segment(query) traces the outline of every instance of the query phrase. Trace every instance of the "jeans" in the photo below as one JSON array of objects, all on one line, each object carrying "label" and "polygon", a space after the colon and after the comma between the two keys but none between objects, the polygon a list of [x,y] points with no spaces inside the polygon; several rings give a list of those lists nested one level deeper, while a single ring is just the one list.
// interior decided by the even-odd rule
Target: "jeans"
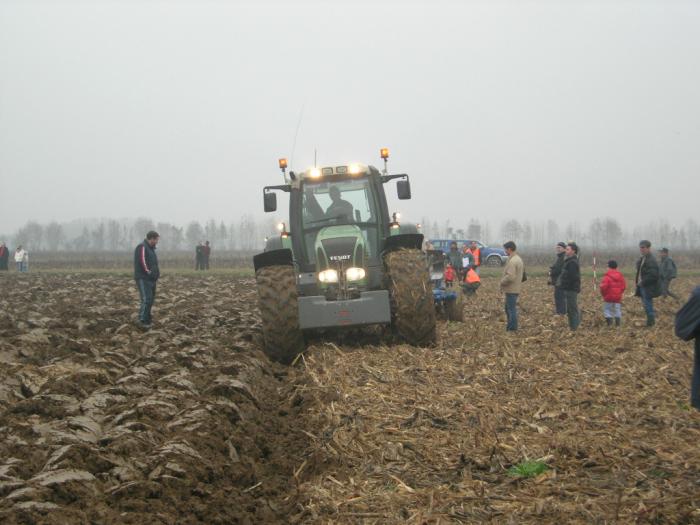
[{"label": "jeans", "polygon": [[604,316],[606,319],[615,317],[616,318],[621,318],[622,311],[620,303],[604,302]]},{"label": "jeans", "polygon": [[518,329],[517,308],[517,302],[519,294],[513,293],[505,293],[505,309],[507,320],[506,331],[515,331]]},{"label": "jeans", "polygon": [[568,319],[569,326],[571,330],[576,330],[580,323],[580,314],[577,303],[578,294],[579,293],[575,291],[565,290],[566,304],[566,311]]},{"label": "jeans", "polygon": [[140,297],[139,321],[143,324],[150,325],[152,321],[151,312],[155,297],[156,288],[156,284],[155,282],[143,279],[137,279],[136,284],[139,291]]},{"label": "jeans", "polygon": [[16,269],[18,272],[22,272],[23,270],[23,262],[19,261],[21,262],[16,262]]},{"label": "jeans", "polygon": [[655,318],[655,313],[653,305],[653,299],[649,293],[644,287],[640,286],[639,288],[641,296],[642,303],[647,316],[647,317],[652,319]]},{"label": "jeans", "polygon": [[699,410],[700,410],[700,339],[696,338],[695,342],[694,363],[691,384],[691,406]]},{"label": "jeans", "polygon": [[567,313],[566,306],[566,300],[565,291],[555,285],[554,290],[555,311],[557,315],[563,315]]}]

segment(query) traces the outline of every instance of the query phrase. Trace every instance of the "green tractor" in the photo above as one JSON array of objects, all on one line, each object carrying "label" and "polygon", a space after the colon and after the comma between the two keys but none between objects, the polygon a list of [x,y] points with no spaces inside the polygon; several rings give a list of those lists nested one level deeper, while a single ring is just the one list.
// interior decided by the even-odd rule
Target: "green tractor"
[{"label": "green tractor", "polygon": [[373,166],[358,164],[312,168],[300,173],[288,172],[286,159],[279,159],[286,184],[264,187],[263,192],[265,212],[277,210],[277,190],[289,193],[289,228],[282,222],[280,235],[267,239],[264,252],[254,256],[254,262],[263,330],[265,353],[274,360],[289,364],[305,347],[304,333],[308,331],[370,325],[389,325],[400,339],[412,345],[431,345],[436,339],[436,318],[432,289],[425,256],[421,250],[423,236],[416,225],[399,222],[398,214],[389,215],[384,185],[395,179],[399,199],[411,199],[408,174],[387,174],[388,149],[381,149],[385,169],[381,172]]}]

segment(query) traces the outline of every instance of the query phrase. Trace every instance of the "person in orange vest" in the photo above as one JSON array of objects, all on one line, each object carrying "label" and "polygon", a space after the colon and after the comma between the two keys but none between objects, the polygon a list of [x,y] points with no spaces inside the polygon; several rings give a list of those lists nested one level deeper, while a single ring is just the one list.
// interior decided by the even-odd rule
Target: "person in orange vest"
[{"label": "person in orange vest", "polygon": [[481,265],[481,258],[480,249],[476,241],[471,241],[470,247],[468,251],[471,261],[471,265],[474,267],[474,271],[479,275],[479,269]]},{"label": "person in orange vest", "polygon": [[470,295],[474,295],[476,291],[480,286],[480,277],[476,271],[475,267],[472,265],[470,265],[467,270],[464,280],[462,284],[462,288],[465,294]]}]

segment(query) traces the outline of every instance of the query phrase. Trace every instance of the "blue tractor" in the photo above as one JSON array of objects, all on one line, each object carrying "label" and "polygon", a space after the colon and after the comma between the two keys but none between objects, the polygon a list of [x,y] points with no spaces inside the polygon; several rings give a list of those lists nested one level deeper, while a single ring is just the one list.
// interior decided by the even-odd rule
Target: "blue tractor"
[{"label": "blue tractor", "polygon": [[430,277],[433,288],[433,294],[435,305],[438,315],[451,321],[463,322],[463,293],[457,281],[446,281],[445,274],[447,259],[445,253],[440,250],[429,250],[427,254],[429,265]]}]

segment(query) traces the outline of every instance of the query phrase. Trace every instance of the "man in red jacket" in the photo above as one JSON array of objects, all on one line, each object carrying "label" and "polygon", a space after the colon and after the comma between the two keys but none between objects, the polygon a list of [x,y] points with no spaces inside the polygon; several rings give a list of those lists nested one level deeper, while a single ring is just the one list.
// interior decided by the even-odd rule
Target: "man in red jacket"
[{"label": "man in red jacket", "polygon": [[603,278],[600,287],[601,293],[605,302],[604,307],[604,316],[608,326],[612,326],[614,317],[615,326],[620,326],[621,322],[621,304],[624,292],[626,288],[626,282],[624,276],[617,269],[618,265],[615,260],[610,260],[607,265],[608,271]]}]

